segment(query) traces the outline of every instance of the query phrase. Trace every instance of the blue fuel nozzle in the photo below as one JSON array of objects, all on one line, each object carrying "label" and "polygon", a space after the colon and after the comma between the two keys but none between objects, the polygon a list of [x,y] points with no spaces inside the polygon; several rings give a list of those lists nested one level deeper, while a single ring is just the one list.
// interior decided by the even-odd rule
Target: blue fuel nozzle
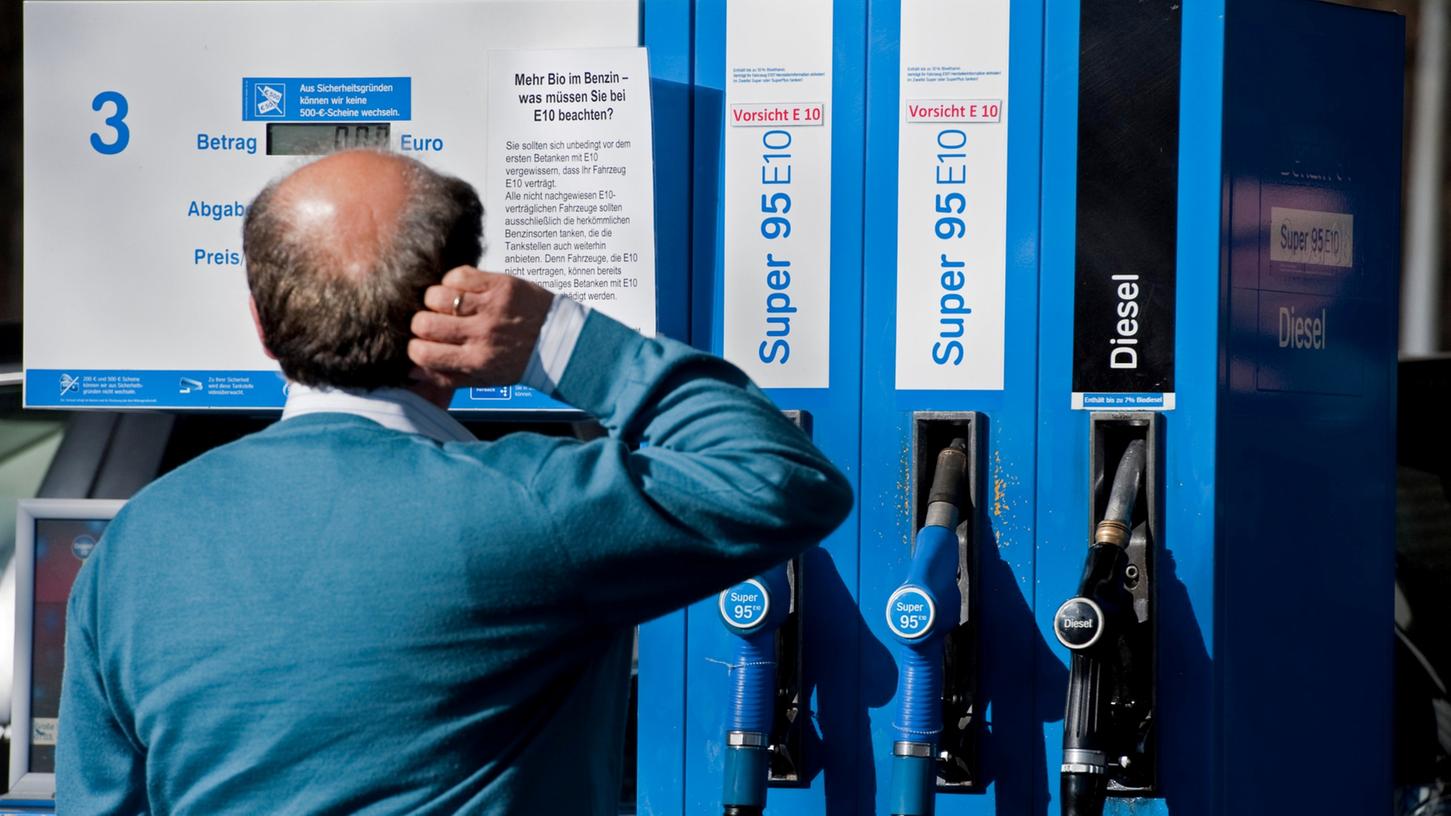
[{"label": "blue fuel nozzle", "polygon": [[967,476],[966,444],[956,440],[938,455],[924,527],[918,531],[908,577],[889,597],[886,610],[887,624],[897,642],[899,664],[898,715],[894,723],[895,739],[892,750],[892,770],[889,806],[892,816],[930,816],[934,811],[937,773],[936,766],[942,723],[944,636],[958,625],[962,597],[958,585],[959,559],[958,525],[961,515],[962,488]]},{"label": "blue fuel nozzle", "polygon": [[718,603],[723,624],[736,638],[731,667],[731,691],[727,725],[722,802],[726,816],[759,816],[764,810],[769,769],[769,748],[775,708],[776,676],[776,633],[790,611],[790,586],[785,563],[761,575],[730,587],[720,594]]}]

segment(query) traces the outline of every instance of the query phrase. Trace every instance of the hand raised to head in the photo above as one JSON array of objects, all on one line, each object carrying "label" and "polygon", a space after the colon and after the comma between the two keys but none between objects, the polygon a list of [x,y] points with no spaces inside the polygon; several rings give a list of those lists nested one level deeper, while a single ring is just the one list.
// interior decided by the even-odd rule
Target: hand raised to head
[{"label": "hand raised to head", "polygon": [[448,271],[440,284],[429,287],[424,294],[425,309],[415,314],[411,326],[414,337],[408,345],[408,355],[427,380],[448,387],[484,387],[512,385],[522,377],[554,297],[548,290],[517,277],[461,266]]}]

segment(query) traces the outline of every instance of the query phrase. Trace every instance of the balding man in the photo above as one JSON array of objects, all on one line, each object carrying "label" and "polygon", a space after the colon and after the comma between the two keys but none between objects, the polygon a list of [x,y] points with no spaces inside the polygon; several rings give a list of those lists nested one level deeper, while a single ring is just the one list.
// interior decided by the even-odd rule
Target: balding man
[{"label": "balding man", "polygon": [[[57,806],[65,814],[614,814],[618,797],[632,626],[762,571],[819,541],[844,518],[851,500],[845,480],[736,368],[670,340],[645,338],[609,318],[519,279],[479,271],[481,206],[471,186],[383,152],[347,152],[309,164],[262,191],[245,219],[244,246],[258,334],[293,386],[281,422],[178,468],[131,499],[80,573],[71,596],[57,758]],[[479,443],[443,410],[455,387],[507,385],[522,381],[597,417],[609,436],[590,442],[524,433]]]}]

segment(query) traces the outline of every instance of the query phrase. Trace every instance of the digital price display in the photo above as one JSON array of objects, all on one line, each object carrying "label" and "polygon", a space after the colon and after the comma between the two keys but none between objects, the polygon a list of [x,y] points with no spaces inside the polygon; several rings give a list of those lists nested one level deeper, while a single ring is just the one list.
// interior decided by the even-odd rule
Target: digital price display
[{"label": "digital price display", "polygon": [[278,156],[316,156],[353,148],[368,148],[387,149],[390,143],[390,124],[386,122],[358,124],[304,123],[268,123],[266,130],[266,154]]}]

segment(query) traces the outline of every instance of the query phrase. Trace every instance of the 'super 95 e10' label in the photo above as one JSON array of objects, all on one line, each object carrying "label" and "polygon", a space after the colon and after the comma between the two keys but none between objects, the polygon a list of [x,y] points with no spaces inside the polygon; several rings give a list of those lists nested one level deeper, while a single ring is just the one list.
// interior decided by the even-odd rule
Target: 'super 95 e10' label
[{"label": "'super 95 e10' label", "polygon": [[1270,258],[1273,262],[1344,268],[1353,267],[1354,245],[1354,216],[1348,213],[1322,212],[1291,208],[1271,207]]},{"label": "'super 95 e10' label", "polygon": [[734,0],[727,6],[723,354],[764,387],[824,388],[829,386],[831,185],[832,4],[827,0],[782,3],[771,0]]},{"label": "'super 95 e10' label", "polygon": [[919,0],[902,4],[898,168],[896,387],[902,389],[947,390],[1000,390],[1003,386],[1005,329],[1009,3],[1005,0],[965,4],[951,0]]}]

